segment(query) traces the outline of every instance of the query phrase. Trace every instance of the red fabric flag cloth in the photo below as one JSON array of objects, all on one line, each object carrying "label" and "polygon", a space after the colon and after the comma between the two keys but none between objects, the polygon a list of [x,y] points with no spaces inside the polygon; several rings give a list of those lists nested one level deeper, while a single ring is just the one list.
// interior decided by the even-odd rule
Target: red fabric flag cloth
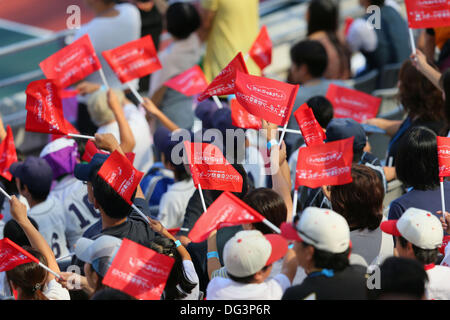
[{"label": "red fabric flag cloth", "polygon": [[65,135],[68,133],[64,116],[62,104],[59,94],[59,90],[55,83],[51,80],[42,79],[30,83],[27,88],[26,91],[27,96],[26,105],[27,114],[25,128],[27,131],[53,134]]},{"label": "red fabric flag cloth", "polygon": [[96,54],[88,35],[87,34],[42,61],[39,65],[47,79],[54,79],[57,85],[61,88],[65,88],[83,79],[87,76],[101,68],[101,64]]},{"label": "red fabric flag cloth", "polygon": [[279,81],[262,77],[250,75],[239,72],[237,72],[235,94],[238,101],[248,112],[258,117],[278,125],[284,126],[289,119],[299,87],[298,85],[292,85]]},{"label": "red fabric flag cloth", "polygon": [[184,143],[194,184],[198,188],[199,183],[203,189],[229,191],[232,192],[242,192],[243,180],[242,176],[239,173],[227,160],[219,148],[212,144],[204,143],[200,143],[185,141]]},{"label": "red fabric flag cloth", "polygon": [[103,284],[126,293],[140,300],[160,300],[175,260],[175,259],[164,254],[160,254],[153,250],[136,243],[128,239],[124,238],[120,247],[116,255],[103,280]]},{"label": "red fabric flag cloth", "polygon": [[450,176],[450,138],[446,137],[437,136],[438,161],[439,169],[439,176],[443,178],[443,177],[447,177]]},{"label": "red fabric flag cloth", "polygon": [[374,118],[378,114],[378,110],[381,104],[382,99],[365,93],[360,91],[335,85],[336,84],[330,84],[325,97],[329,99],[333,106],[334,112],[334,117],[339,118],[351,118],[360,123],[361,123],[367,119]]},{"label": "red fabric flag cloth", "polygon": [[316,119],[312,110],[306,103],[302,104],[294,113],[294,115],[298,123],[304,139],[307,146],[317,145],[324,144],[324,140],[327,138],[322,128]]},{"label": "red fabric flag cloth", "polygon": [[113,49],[102,52],[103,56],[123,84],[137,78],[141,78],[154,72],[162,68],[162,66],[160,62],[152,39],[150,35],[148,35],[136,40],[132,41]]},{"label": "red fabric flag cloth", "polygon": [[207,239],[209,235],[213,230],[225,227],[238,225],[246,223],[254,223],[261,222],[266,218],[239,199],[239,198],[228,192],[224,192],[209,206],[207,212],[202,215],[196,222],[194,226],[189,233],[188,237],[190,238],[192,242],[201,242]]},{"label": "red fabric flag cloth", "polygon": [[0,175],[10,181],[12,180],[12,175],[9,171],[11,164],[18,161],[17,158],[16,148],[15,146],[13,134],[11,127],[8,124],[6,130],[7,134],[4,140],[0,144]]},{"label": "red fabric flag cloth", "polygon": [[262,128],[262,124],[260,119],[253,115],[247,112],[244,107],[242,107],[236,99],[232,99],[230,105],[232,121],[232,125],[240,128],[249,129],[253,129],[258,130]]},{"label": "red fabric flag cloth", "polygon": [[296,189],[300,186],[306,186],[312,188],[317,188],[326,185],[340,185],[352,182],[351,169],[353,157],[353,143],[354,137],[350,138],[331,142],[320,145],[316,145],[299,149],[297,166],[296,171],[296,180],[295,185]]},{"label": "red fabric flag cloth", "polygon": [[108,152],[102,151],[96,147],[95,143],[91,140],[88,140],[85,146],[85,150],[82,156],[81,160],[83,161],[90,162],[95,154],[100,153],[104,154],[108,154]]},{"label": "red fabric flag cloth", "polygon": [[[73,134],[80,134],[80,132],[66,119],[64,119],[64,121],[67,133],[68,134],[72,133]],[[54,134],[52,134],[51,139],[51,141],[61,138],[65,136]]]},{"label": "red fabric flag cloth", "polygon": [[259,67],[262,71],[266,67],[271,64],[272,56],[272,42],[269,36],[268,31],[266,26],[264,25],[261,29],[259,34],[249,51],[249,55]]},{"label": "red fabric flag cloth", "polygon": [[344,34],[347,36],[349,32],[351,25],[354,21],[354,18],[350,17],[346,17],[345,19],[344,26]]},{"label": "red fabric flag cloth", "polygon": [[0,272],[8,271],[15,268],[16,266],[27,263],[34,262],[39,263],[39,260],[28,252],[7,238],[0,239]]},{"label": "red fabric flag cloth", "polygon": [[445,27],[450,25],[450,3],[446,0],[426,0],[422,1],[416,0],[405,0],[405,5],[407,13],[407,17],[409,28],[418,29],[432,28],[441,27]]},{"label": "red fabric flag cloth", "polygon": [[200,93],[204,91],[208,86],[207,80],[201,68],[197,64],[195,66],[176,76],[165,82],[164,85],[183,94],[187,96],[192,96]]},{"label": "red fabric flag cloth", "polygon": [[202,101],[210,97],[214,96],[218,96],[234,94],[235,89],[235,85],[236,73],[238,71],[248,74],[248,71],[243,57],[240,51],[236,56],[219,74],[200,95],[198,98],[198,101]]},{"label": "red fabric flag cloth", "polygon": [[131,205],[132,201],[131,199],[133,194],[140,182],[144,174],[133,167],[128,158],[117,151],[114,151],[103,164],[97,174],[114,189],[127,203]]}]

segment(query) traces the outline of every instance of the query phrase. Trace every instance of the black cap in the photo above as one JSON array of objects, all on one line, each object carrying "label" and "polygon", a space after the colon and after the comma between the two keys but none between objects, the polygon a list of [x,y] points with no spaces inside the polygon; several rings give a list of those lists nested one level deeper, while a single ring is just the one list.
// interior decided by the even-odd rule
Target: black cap
[{"label": "black cap", "polygon": [[328,125],[326,129],[326,142],[330,142],[349,138],[354,136],[353,150],[358,151],[362,150],[365,146],[367,142],[366,134],[361,124],[352,119],[348,118],[333,118]]},{"label": "black cap", "polygon": [[100,168],[109,156],[109,154],[104,154],[98,153],[93,156],[93,157],[89,163],[80,163],[75,166],[74,173],[75,177],[79,180],[84,181],[91,181],[92,177],[92,173],[97,169]]}]

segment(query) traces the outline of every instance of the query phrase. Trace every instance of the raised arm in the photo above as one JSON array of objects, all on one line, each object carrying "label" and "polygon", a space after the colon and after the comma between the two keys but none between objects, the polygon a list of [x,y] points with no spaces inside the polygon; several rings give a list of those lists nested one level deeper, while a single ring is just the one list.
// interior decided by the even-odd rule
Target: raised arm
[{"label": "raised arm", "polygon": [[179,127],[166,116],[151,100],[145,97],[144,96],[144,101],[143,105],[145,109],[150,115],[155,117],[167,128],[171,131],[173,131],[179,129]]},{"label": "raised arm", "polygon": [[217,256],[209,257],[207,257],[207,270],[209,279],[211,279],[212,275],[213,272],[221,268],[222,267],[220,263],[219,256],[218,258],[217,239],[217,230],[213,230],[209,235],[207,241],[207,251],[208,253],[212,252],[216,252]]},{"label": "raised arm", "polygon": [[426,57],[420,50],[416,50],[416,54],[413,54],[410,56],[412,63],[416,68],[419,72],[420,72],[427,78],[439,89],[443,92],[443,88],[441,86],[440,81],[441,77],[441,73],[430,65],[427,61]]},{"label": "raised arm", "polygon": [[199,37],[202,42],[206,41],[212,28],[212,26],[216,13],[216,11],[209,9],[205,8],[201,8],[200,13],[202,21],[202,25],[197,32]]},{"label": "raised arm", "polygon": [[[52,250],[44,238],[28,219],[26,206],[14,196],[12,196],[10,202],[10,208],[12,217],[19,225],[23,230],[32,247],[38,250],[46,259],[48,264],[47,266],[56,273],[60,273],[60,270],[53,252]],[[46,282],[49,282],[55,278],[54,274],[48,273]]]},{"label": "raised arm", "polygon": [[128,152],[132,152],[135,146],[135,138],[132,131],[130,126],[126,118],[124,113],[123,108],[113,90],[109,89],[107,95],[108,104],[111,109],[118,124],[120,136],[120,145],[122,149],[125,153]]}]

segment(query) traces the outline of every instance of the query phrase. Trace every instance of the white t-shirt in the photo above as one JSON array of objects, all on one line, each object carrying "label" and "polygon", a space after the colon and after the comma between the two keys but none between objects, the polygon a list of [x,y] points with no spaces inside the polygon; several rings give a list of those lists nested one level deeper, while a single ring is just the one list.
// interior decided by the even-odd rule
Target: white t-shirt
[{"label": "white t-shirt", "polygon": [[211,280],[207,286],[206,299],[209,300],[281,300],[283,294],[287,288],[291,286],[291,283],[285,274],[279,274],[272,278],[269,278],[265,281],[261,283],[255,283],[249,284],[239,283],[232,280],[220,277],[216,277]]},{"label": "white t-shirt", "polygon": [[245,149],[246,154],[245,155],[245,163],[242,164],[246,172],[253,177],[254,183],[254,188],[261,188],[266,187],[266,177],[267,177],[264,163],[264,159],[260,151],[256,146],[250,146]]},{"label": "white t-shirt", "polygon": [[[153,142],[151,135],[149,124],[143,115],[139,111],[134,104],[128,103],[123,108],[125,116],[129,124],[135,140],[135,146],[133,150],[135,154],[134,167],[140,171],[146,173],[151,167],[153,163],[153,151],[151,147]],[[120,144],[120,134],[117,122],[112,122],[112,123],[99,127],[97,132],[101,134],[108,133],[112,133]]]},{"label": "white t-shirt", "polygon": [[50,300],[70,300],[70,295],[68,290],[62,287],[60,283],[59,283],[54,279],[49,282],[48,282],[44,288],[43,292],[46,297]]},{"label": "white t-shirt", "polygon": [[166,48],[161,52],[158,55],[162,68],[153,73],[150,80],[149,89],[149,96],[152,97],[155,92],[168,80],[177,75],[189,69],[198,63],[202,54],[202,46],[198,36],[194,31],[187,39],[174,41]]},{"label": "white t-shirt", "polygon": [[56,258],[67,256],[69,253],[65,232],[66,226],[66,220],[62,204],[53,197],[50,194],[45,201],[34,206],[28,212],[28,216],[32,217],[38,224],[39,231],[52,249]]},{"label": "white t-shirt", "polygon": [[[127,89],[126,85],[122,84],[103,57],[101,52],[116,48],[128,42],[141,38],[141,19],[139,11],[136,6],[128,3],[115,5],[115,7],[120,13],[114,17],[95,17],[89,22],[83,25],[76,33],[74,37],[74,41],[78,39],[83,35],[88,34],[91,40],[92,44],[101,63],[108,85],[112,88]],[[86,81],[103,84],[102,80],[98,71],[86,77]],[[129,83],[137,89],[139,79],[135,79]],[[82,101],[86,97],[82,97]]]},{"label": "white t-shirt", "polygon": [[69,176],[64,177],[62,180],[56,182],[50,192],[50,194],[54,197],[59,201],[64,202],[67,197],[72,193],[74,188],[76,188],[78,180],[73,176]]},{"label": "white t-shirt", "polygon": [[186,211],[187,205],[189,201],[196,189],[192,179],[188,179],[190,180],[185,180],[176,182],[168,187],[167,192],[163,194],[159,206],[159,212],[158,219],[164,227],[168,229],[181,227],[183,225],[184,217]]},{"label": "white t-shirt", "polygon": [[430,269],[426,271],[428,276],[429,280],[426,287],[426,296],[428,300],[450,300],[450,269],[449,267],[437,265]]},{"label": "white t-shirt", "polygon": [[352,51],[355,52],[362,50],[369,52],[371,52],[375,50],[377,46],[377,36],[374,29],[370,27],[366,21],[366,20],[359,18],[354,20],[349,29],[347,37],[347,41]]},{"label": "white t-shirt", "polygon": [[87,186],[81,181],[77,180],[71,189],[71,193],[67,195],[64,200],[63,205],[66,222],[65,234],[70,251],[74,250],[73,246],[76,242],[90,226],[98,221],[101,217],[99,212],[93,205],[89,203],[88,198]]},{"label": "white t-shirt", "polygon": [[199,300],[199,292],[200,294],[199,287],[199,279],[194,266],[191,260],[183,260],[183,266],[187,277],[190,282],[197,283],[197,284],[191,292],[191,293],[187,295],[184,299],[180,299],[183,300]]}]

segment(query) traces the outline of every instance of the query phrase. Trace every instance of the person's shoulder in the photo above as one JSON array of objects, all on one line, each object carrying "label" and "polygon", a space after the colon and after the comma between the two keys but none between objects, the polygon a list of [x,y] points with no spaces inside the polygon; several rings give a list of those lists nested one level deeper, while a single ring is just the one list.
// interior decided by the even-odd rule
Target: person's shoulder
[{"label": "person's shoulder", "polygon": [[295,285],[288,288],[284,293],[282,297],[282,300],[302,300],[306,298],[310,295],[314,293],[314,288],[310,285],[310,281],[307,277],[301,284]]}]

